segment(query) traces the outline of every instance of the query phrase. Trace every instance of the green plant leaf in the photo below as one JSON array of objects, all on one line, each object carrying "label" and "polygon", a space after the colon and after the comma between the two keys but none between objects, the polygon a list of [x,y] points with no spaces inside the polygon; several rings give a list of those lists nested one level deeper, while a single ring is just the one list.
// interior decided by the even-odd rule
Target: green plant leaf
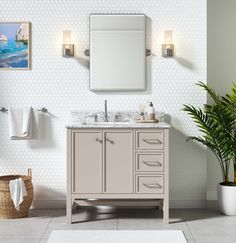
[{"label": "green plant leaf", "polygon": [[202,82],[198,82],[197,85],[207,92],[212,99],[213,104],[204,104],[204,109],[196,108],[191,105],[184,105],[182,110],[189,114],[195,123],[201,133],[201,136],[192,136],[188,137],[187,141],[192,140],[202,144],[207,147],[214,153],[217,158],[219,162],[221,167],[223,180],[228,181],[229,161],[232,160],[236,162],[236,85],[233,81],[232,86],[231,93],[221,96],[213,89],[204,83]]}]

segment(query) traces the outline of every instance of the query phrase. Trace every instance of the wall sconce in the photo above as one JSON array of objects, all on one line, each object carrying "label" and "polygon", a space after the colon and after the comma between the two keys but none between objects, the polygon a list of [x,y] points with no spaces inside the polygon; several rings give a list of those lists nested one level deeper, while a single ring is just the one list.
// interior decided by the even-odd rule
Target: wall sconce
[{"label": "wall sconce", "polygon": [[63,37],[62,52],[63,57],[73,57],[74,55],[74,44],[71,44],[71,31],[65,30],[67,31],[63,31]]},{"label": "wall sconce", "polygon": [[165,31],[165,44],[162,44],[162,56],[165,57],[173,57],[174,55],[174,48],[173,39],[173,35],[172,31]]}]

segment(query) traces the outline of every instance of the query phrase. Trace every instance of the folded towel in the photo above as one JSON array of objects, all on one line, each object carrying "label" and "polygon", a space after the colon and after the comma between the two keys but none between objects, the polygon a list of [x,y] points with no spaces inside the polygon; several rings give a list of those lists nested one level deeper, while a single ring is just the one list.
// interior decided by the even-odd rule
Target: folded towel
[{"label": "folded towel", "polygon": [[10,180],[9,185],[10,192],[12,201],[13,201],[15,207],[19,212],[19,207],[20,205],[23,201],[25,196],[27,196],[27,192],[25,188],[24,180],[22,178],[18,178],[20,179]]},{"label": "folded towel", "polygon": [[33,108],[32,111],[31,116],[32,114],[31,119],[32,117],[31,122],[32,122],[31,125],[31,138],[34,139],[38,139],[39,137],[39,131],[38,133],[39,127],[39,113],[37,108]]},{"label": "folded towel", "polygon": [[31,134],[32,124],[31,126],[32,122],[32,107],[25,107],[23,108],[22,127],[22,137],[29,138],[30,138]]},{"label": "folded towel", "polygon": [[9,133],[10,139],[14,140],[27,139],[33,139],[38,138],[38,110],[31,107],[17,108],[10,107],[8,108],[9,114]]}]

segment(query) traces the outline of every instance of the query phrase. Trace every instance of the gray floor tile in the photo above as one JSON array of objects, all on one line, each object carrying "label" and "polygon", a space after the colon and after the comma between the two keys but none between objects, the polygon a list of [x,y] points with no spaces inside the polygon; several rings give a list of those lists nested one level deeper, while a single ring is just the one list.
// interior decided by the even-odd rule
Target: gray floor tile
[{"label": "gray floor tile", "polygon": [[42,235],[46,229],[48,222],[43,222],[37,221],[39,222],[33,222],[29,223],[23,222],[14,222],[4,223],[0,223],[0,239],[3,238],[41,238]]},{"label": "gray floor tile", "polygon": [[118,212],[118,230],[183,230],[184,234],[187,239],[192,239],[192,235],[186,223],[184,222],[183,217],[180,211],[181,210],[171,210],[170,213],[170,224],[167,225],[163,223],[162,213],[161,210],[146,208],[142,208],[138,209],[119,209]]},{"label": "gray floor tile", "polygon": [[73,224],[66,224],[66,215],[65,210],[59,209],[54,210],[46,209],[31,210],[27,218],[18,219],[0,220],[0,242],[12,243],[46,243],[49,236],[52,230],[138,230],[182,230],[189,243],[231,243],[235,241],[236,235],[236,217],[232,217],[221,215],[217,209],[211,210],[196,209],[170,210],[170,225],[164,225],[163,223],[161,210],[146,208],[128,208],[124,209],[90,208],[84,208],[75,211],[73,215]]},{"label": "gray floor tile", "polygon": [[198,242],[225,242],[229,237],[236,238],[236,230],[235,232],[236,224],[236,217],[232,216],[226,216],[221,214],[217,211],[209,210],[182,210],[183,214],[187,224],[192,234],[194,239]]},{"label": "gray floor tile", "polygon": [[177,210],[170,211],[170,224],[168,225],[164,225],[163,222],[163,215],[161,210],[146,208],[141,208],[139,209],[119,209],[118,212],[118,225],[119,227],[122,223],[131,221],[135,223],[133,224],[138,224],[142,225],[149,224],[148,222],[152,222],[156,225],[161,225],[169,227],[173,227],[184,222],[181,212],[175,211]]},{"label": "gray floor tile", "polygon": [[32,238],[37,239],[41,238],[43,234],[46,229],[49,222],[51,221],[53,213],[54,210],[46,210],[42,209],[44,210],[31,210],[28,217],[27,218],[9,219],[1,219],[0,222],[0,239],[1,243],[3,238],[13,238],[13,243],[15,239],[19,239],[19,241],[23,242],[23,239],[27,239]]},{"label": "gray floor tile", "polygon": [[31,220],[35,219],[39,220],[38,219],[40,220],[43,219],[52,218],[53,215],[55,210],[53,209],[32,209],[34,210],[30,210],[27,218]]},{"label": "gray floor tile", "polygon": [[28,238],[20,238],[22,239],[16,238],[1,238],[0,241],[2,243],[40,243],[40,239]]},{"label": "gray floor tile", "polygon": [[193,239],[187,239],[187,242],[190,243],[195,243],[197,242]]},{"label": "gray floor tile", "polygon": [[179,210],[181,211],[184,218],[184,220],[191,221],[198,220],[202,220],[210,218],[218,218],[219,216],[223,216],[218,210],[214,210],[200,209],[183,209]]},{"label": "gray floor tile", "polygon": [[228,238],[228,239],[224,237],[219,237],[209,236],[205,238],[199,238],[195,239],[196,243],[231,243],[235,242],[235,239],[231,238],[232,239]]},{"label": "gray floor tile", "polygon": [[42,238],[48,238],[53,230],[116,230],[117,228],[117,216],[116,212],[105,212],[104,210],[100,211],[95,208],[89,208],[87,209],[80,209],[75,211],[77,212],[73,212],[73,223],[71,224],[66,224],[66,214],[65,210],[56,210],[54,215],[52,219],[44,233]]},{"label": "gray floor tile", "polygon": [[[40,243],[47,243],[48,239],[49,238],[41,238],[39,242]],[[55,243],[56,243],[56,242],[55,241]]]}]

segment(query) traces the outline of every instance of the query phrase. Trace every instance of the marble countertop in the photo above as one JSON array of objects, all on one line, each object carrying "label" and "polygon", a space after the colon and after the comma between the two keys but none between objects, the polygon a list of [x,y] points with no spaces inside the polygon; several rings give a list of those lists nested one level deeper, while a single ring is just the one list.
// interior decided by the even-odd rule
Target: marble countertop
[{"label": "marble countertop", "polygon": [[[139,114],[138,112],[128,111],[115,111],[108,112],[108,114],[109,122],[104,122],[104,112],[99,111],[95,112],[89,111],[73,111],[75,112],[71,112],[71,117],[70,121],[66,126],[66,128],[70,128],[74,129],[79,128],[166,128],[170,128],[169,124],[165,122],[153,123],[138,123],[134,121],[139,118]],[[159,118],[157,113],[155,117]]]},{"label": "marble countertop", "polygon": [[74,123],[68,124],[67,123],[66,128],[76,129],[77,128],[170,128],[170,126],[169,124],[165,122],[153,123],[145,123],[127,122],[123,122],[103,123],[96,122],[92,123],[81,123],[78,122]]}]

